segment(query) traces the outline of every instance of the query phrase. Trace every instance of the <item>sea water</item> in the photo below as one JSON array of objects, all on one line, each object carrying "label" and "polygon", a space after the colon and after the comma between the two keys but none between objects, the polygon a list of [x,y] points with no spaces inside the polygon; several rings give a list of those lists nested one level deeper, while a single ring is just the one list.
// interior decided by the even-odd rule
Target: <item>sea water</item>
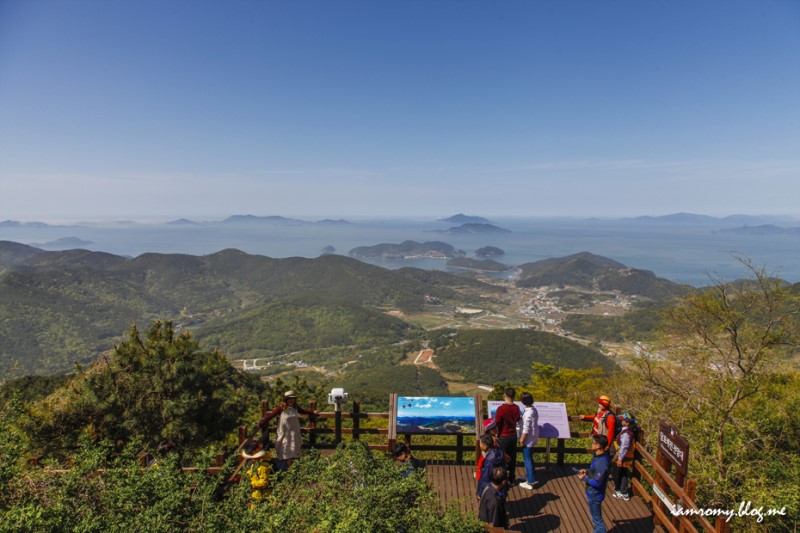
[{"label": "sea water", "polygon": [[[79,248],[132,257],[148,252],[206,255],[230,248],[275,258],[320,256],[326,247],[333,247],[336,254],[346,255],[355,247],[414,240],[418,242],[437,241],[446,242],[472,256],[477,248],[493,246],[503,249],[507,254],[494,260],[513,266],[549,258],[561,257],[580,252],[589,252],[612,259],[632,268],[651,270],[659,277],[696,286],[710,284],[712,276],[730,280],[746,276],[747,272],[737,257],[745,258],[790,282],[800,282],[800,238],[792,235],[747,235],[721,231],[723,227],[710,225],[650,224],[631,221],[612,221],[565,219],[513,219],[492,221],[497,226],[507,229],[512,233],[453,234],[445,231],[453,225],[435,220],[360,220],[347,223],[315,223],[277,222],[231,223],[213,222],[190,225],[121,223],[89,225],[32,227],[0,227],[0,239],[23,243],[49,250],[66,248],[46,243],[70,236],[91,242]],[[427,269],[447,270],[446,260],[419,258],[404,260],[371,260],[367,262],[392,269],[409,266]]]}]

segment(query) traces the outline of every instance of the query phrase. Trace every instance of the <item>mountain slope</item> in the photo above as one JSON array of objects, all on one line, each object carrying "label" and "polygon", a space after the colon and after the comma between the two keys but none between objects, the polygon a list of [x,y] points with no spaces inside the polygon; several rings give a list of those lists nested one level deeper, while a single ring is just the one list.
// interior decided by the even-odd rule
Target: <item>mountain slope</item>
[{"label": "mountain slope", "polygon": [[44,250],[23,244],[10,241],[0,241],[0,266],[7,266],[20,264],[40,254],[45,253]]},{"label": "mountain slope", "polygon": [[550,285],[568,285],[581,287],[589,290],[610,291],[617,290],[624,294],[637,295],[655,298],[660,298],[684,292],[684,287],[673,282],[657,277],[650,271],[631,268],[611,259],[586,252],[582,252],[568,256],[529,263],[520,266],[520,276],[516,284],[521,287],[534,287]]},{"label": "mountain slope", "polygon": [[530,379],[532,362],[536,362],[561,367],[584,369],[601,367],[605,370],[612,370],[616,367],[610,360],[598,351],[557,335],[545,332],[526,330],[442,330],[431,342],[436,351],[436,362],[442,369],[460,374],[468,380],[486,384],[508,381],[521,383]]},{"label": "mountain slope", "polygon": [[235,358],[260,356],[333,346],[345,346],[368,347],[380,344],[391,344],[402,340],[409,327],[407,323],[378,311],[352,304],[304,302],[277,302],[234,313],[227,317],[213,321],[198,331],[198,338],[204,345],[220,347],[230,356]]},{"label": "mountain slope", "polygon": [[[240,313],[281,301],[306,306],[318,305],[360,307],[390,306],[405,311],[420,310],[428,296],[449,300],[457,294],[453,289],[439,284],[437,280],[450,279],[454,286],[474,283],[446,274],[431,277],[410,275],[407,271],[395,272],[342,256],[278,259],[246,254],[237,250],[226,250],[207,256],[194,256],[178,254],[144,254],[134,259],[80,250],[61,252],[38,252],[30,247],[6,245],[7,262],[15,262],[0,274],[0,369],[9,368],[13,359],[19,361],[23,373],[53,373],[69,369],[74,361],[92,361],[99,352],[111,347],[132,322],[146,323],[156,316],[188,324],[210,324],[227,316],[234,317],[232,325],[244,332],[248,330],[245,318],[253,320],[251,327],[256,327],[261,316],[257,311],[250,315]],[[348,316],[359,316],[363,327],[344,339],[350,345],[362,337],[382,337],[397,339],[398,324],[376,320],[374,310],[364,315],[339,311]],[[332,334],[320,334],[321,338],[332,338]]]}]

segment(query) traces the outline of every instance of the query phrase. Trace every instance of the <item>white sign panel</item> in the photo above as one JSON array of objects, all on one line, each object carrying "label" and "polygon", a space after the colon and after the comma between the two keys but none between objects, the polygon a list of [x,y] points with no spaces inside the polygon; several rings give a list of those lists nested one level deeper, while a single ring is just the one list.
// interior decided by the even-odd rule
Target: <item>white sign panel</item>
[{"label": "white sign panel", "polygon": [[[559,438],[566,439],[570,438],[570,434],[569,421],[566,408],[566,404],[562,402],[533,402],[538,412],[539,438]],[[488,401],[487,404],[490,418],[495,418],[497,408],[505,402],[502,401]],[[525,406],[520,402],[515,402],[522,412]]]},{"label": "white sign panel", "polygon": [[672,503],[669,498],[658,485],[654,484],[652,486],[654,492],[665,505],[669,510],[673,516],[678,514],[679,507]]}]

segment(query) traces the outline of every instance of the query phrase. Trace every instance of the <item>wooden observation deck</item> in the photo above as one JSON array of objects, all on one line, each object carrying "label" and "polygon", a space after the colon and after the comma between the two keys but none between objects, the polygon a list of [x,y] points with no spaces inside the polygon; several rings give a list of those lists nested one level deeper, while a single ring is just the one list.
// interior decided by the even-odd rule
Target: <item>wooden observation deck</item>
[{"label": "wooden observation deck", "polygon": [[[551,465],[547,468],[538,468],[536,473],[537,487],[531,491],[516,487],[510,489],[507,505],[511,531],[578,533],[593,531],[584,490],[585,484],[578,479],[572,467]],[[426,476],[431,482],[443,505],[454,501],[465,511],[477,514],[478,502],[475,495],[476,483],[474,476],[476,469],[474,465],[460,465],[428,463]],[[610,483],[602,509],[606,525],[610,533],[649,533],[662,530],[655,527],[651,510],[638,496],[626,501],[613,498],[613,484]],[[524,477],[524,468],[517,468],[517,477]]]},{"label": "wooden observation deck", "polygon": [[[535,448],[537,454],[545,453],[545,463],[539,463],[537,458],[536,488],[532,492],[518,487],[511,488],[507,502],[511,531],[582,533],[592,530],[585,494],[585,485],[575,476],[580,468],[587,468],[591,461],[590,450],[574,439],[587,439],[590,432],[576,430],[579,424],[585,424],[582,417],[570,416],[570,438],[545,439],[544,446]],[[703,516],[672,516],[668,507],[677,501],[686,509],[700,511],[695,502],[696,481],[681,477],[677,482],[671,472],[671,466],[658,452],[654,458],[641,443],[636,449],[632,484],[635,497],[627,501],[614,498],[613,483],[609,483],[602,511],[608,531],[612,533],[646,533],[666,531],[670,533],[730,533],[730,526],[721,515],[713,524]],[[411,448],[414,452],[419,451],[455,454],[455,460],[441,461],[428,459],[427,475],[442,504],[458,504],[464,511],[477,514],[478,502],[476,497],[475,460],[480,452],[474,436],[454,433],[455,444],[414,444]],[[360,410],[360,402],[354,401],[350,412],[328,412],[310,416],[308,426],[302,429],[309,436],[305,447],[329,450],[336,448],[346,434],[353,440],[371,438],[369,449],[388,451],[402,435],[406,443],[412,445],[410,434],[399,435],[391,423],[388,427],[362,427],[361,421],[372,419],[390,419],[391,413],[365,413]],[[578,465],[565,464],[568,457],[575,461],[585,457],[585,462]],[[333,427],[317,427],[317,421],[333,421]],[[247,438],[247,427],[240,427],[240,442]],[[334,436],[332,442],[320,442],[318,436]],[[525,470],[518,461],[517,478],[523,477]],[[267,404],[262,402],[262,414],[267,413]],[[308,406],[315,411],[315,401]],[[480,405],[480,397],[476,397],[476,405]]]}]

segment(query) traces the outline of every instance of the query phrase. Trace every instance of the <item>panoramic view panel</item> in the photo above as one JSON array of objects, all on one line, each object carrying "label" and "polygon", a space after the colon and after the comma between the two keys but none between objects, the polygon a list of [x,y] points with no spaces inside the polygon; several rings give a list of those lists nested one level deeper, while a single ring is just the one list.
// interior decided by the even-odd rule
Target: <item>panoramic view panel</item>
[{"label": "panoramic view panel", "polygon": [[0,531],[273,532],[460,532],[661,533],[796,532],[800,522],[800,84],[800,3],[790,0],[752,2],[442,1],[117,0],[0,1]]}]

